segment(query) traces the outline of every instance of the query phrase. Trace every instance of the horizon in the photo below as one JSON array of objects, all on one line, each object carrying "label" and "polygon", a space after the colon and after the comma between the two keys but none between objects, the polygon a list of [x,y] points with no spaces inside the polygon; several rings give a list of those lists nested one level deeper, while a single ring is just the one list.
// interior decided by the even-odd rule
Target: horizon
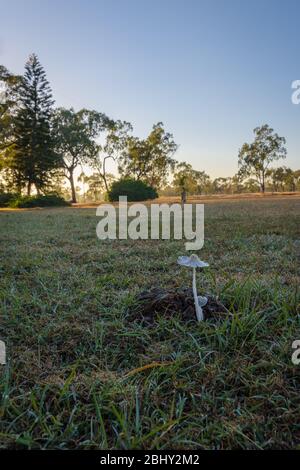
[{"label": "horizon", "polygon": [[[242,144],[253,140],[253,129],[267,122],[279,135],[286,137],[288,154],[286,159],[277,163],[297,170],[299,146],[298,130],[300,107],[292,103],[292,82],[300,78],[299,68],[295,60],[299,35],[297,20],[300,4],[292,0],[283,5],[277,1],[253,2],[241,5],[237,0],[207,2],[166,2],[161,6],[158,1],[140,4],[135,0],[118,3],[118,8],[104,2],[90,1],[88,10],[83,1],[70,2],[46,1],[41,5],[35,0],[27,1],[14,0],[8,4],[2,4],[3,27],[0,33],[0,63],[15,73],[22,73],[29,53],[36,52],[46,72],[57,106],[96,109],[115,119],[127,120],[133,124],[135,136],[146,137],[155,122],[162,121],[179,146],[175,159],[189,162],[196,170],[203,170],[213,178],[233,176],[237,170],[238,151]],[[115,170],[110,162],[109,171]],[[47,25],[42,24],[47,15]]]}]

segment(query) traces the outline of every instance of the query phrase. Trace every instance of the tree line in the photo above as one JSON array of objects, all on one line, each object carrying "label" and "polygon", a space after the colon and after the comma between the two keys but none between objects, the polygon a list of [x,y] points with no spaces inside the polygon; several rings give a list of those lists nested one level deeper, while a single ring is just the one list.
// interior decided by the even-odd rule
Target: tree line
[{"label": "tree line", "polygon": [[[142,139],[133,135],[133,127],[129,122],[110,118],[105,113],[94,110],[83,109],[76,111],[72,108],[55,108],[51,89],[44,70],[36,55],[32,53],[26,63],[24,75],[16,75],[7,70],[5,66],[0,66],[0,192],[13,192],[30,196],[33,191],[37,194],[63,193],[73,201],[77,202],[76,173],[81,169],[78,179],[87,190],[83,192],[92,199],[98,199],[102,193],[108,193],[115,176],[107,172],[107,162],[110,158],[116,162],[120,178],[141,181],[163,194],[181,194],[182,200],[186,199],[186,194],[223,193],[253,191],[270,189],[274,191],[294,191],[300,188],[300,171],[293,171],[288,167],[271,168],[273,162],[286,157],[285,139],[276,133],[267,124],[254,129],[254,139],[252,143],[245,143],[239,151],[238,162],[239,170],[233,177],[212,179],[203,171],[195,170],[189,163],[176,161],[175,154],[178,147],[171,133],[167,132],[161,122],[154,124],[148,136]],[[92,175],[86,175],[84,171],[88,166],[92,171]],[[69,190],[64,189],[64,181],[68,182]]]}]

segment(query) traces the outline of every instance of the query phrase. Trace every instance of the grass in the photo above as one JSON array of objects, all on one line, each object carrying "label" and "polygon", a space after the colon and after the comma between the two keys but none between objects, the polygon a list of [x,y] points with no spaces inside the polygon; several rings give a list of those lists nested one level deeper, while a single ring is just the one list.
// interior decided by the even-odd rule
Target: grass
[{"label": "grass", "polygon": [[184,323],[177,318],[167,320],[162,317],[152,329],[128,321],[126,309],[139,291],[153,286],[178,287],[191,285],[191,271],[175,264],[177,256],[184,254],[184,241],[99,241],[95,235],[96,222],[95,209],[70,208],[4,212],[0,213],[0,284],[1,338],[7,342],[8,364],[1,366],[0,448],[54,449],[136,449],[233,449],[300,448],[300,367],[292,364],[292,341],[300,339],[299,298],[299,221],[300,197],[275,199],[212,201],[205,205],[205,246],[199,255],[212,266],[202,276],[202,287],[230,305],[234,317],[216,325],[209,323]]}]

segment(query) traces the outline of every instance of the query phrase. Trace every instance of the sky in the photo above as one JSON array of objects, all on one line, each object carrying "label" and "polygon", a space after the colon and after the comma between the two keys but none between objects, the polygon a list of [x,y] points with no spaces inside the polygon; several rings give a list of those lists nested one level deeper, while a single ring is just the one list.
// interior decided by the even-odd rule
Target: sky
[{"label": "sky", "polygon": [[95,109],[105,113],[112,118],[130,121],[134,127],[134,134],[145,138],[154,123],[162,121],[167,131],[171,132],[179,148],[175,158],[191,163],[195,169],[204,170],[213,177],[233,175],[237,170],[238,151],[244,142],[251,141],[254,127],[267,123],[280,135],[286,137],[288,156],[284,164],[294,169],[300,168],[300,105],[291,103],[292,81],[300,79],[300,0],[151,0],[0,0],[0,63],[14,73],[22,73],[27,56],[33,52],[37,54],[46,71],[57,106]]}]

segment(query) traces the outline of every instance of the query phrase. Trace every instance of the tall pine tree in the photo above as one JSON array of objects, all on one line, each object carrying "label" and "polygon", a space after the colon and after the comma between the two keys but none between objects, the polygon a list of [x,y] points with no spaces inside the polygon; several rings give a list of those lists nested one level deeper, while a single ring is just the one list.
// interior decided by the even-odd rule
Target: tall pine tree
[{"label": "tall pine tree", "polygon": [[38,194],[49,184],[53,171],[59,166],[59,157],[55,154],[53,140],[51,134],[51,123],[52,107],[54,103],[52,96],[51,89],[47,80],[45,72],[36,55],[32,54],[25,65],[25,72],[19,88],[20,108],[16,119],[14,156],[12,160],[12,165],[21,177],[23,188],[25,185],[29,196],[34,185]]}]

